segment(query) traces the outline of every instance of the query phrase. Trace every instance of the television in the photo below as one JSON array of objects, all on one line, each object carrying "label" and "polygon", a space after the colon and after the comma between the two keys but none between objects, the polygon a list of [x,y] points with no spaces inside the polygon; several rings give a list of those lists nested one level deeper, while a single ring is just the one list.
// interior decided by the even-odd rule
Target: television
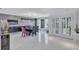
[{"label": "television", "polygon": [[12,20],[8,19],[8,24],[11,25],[17,25],[18,24],[18,20]]}]

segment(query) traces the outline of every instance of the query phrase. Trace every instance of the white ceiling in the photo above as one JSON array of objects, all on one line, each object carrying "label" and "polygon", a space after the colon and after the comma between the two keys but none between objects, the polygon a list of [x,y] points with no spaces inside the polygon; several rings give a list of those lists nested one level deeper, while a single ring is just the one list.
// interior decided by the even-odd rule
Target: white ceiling
[{"label": "white ceiling", "polygon": [[0,8],[0,13],[8,14],[13,15],[21,16],[30,17],[39,17],[52,15],[56,15],[57,14],[70,12],[74,12],[78,9],[72,8]]},{"label": "white ceiling", "polygon": [[0,13],[7,14],[15,15],[19,16],[32,17],[37,17],[48,16],[49,15],[47,11],[47,9],[35,8],[2,8],[1,10],[0,8]]}]

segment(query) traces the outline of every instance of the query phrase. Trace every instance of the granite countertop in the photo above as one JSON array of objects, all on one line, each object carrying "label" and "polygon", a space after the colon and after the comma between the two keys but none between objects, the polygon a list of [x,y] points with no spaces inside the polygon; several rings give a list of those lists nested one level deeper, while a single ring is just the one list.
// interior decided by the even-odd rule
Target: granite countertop
[{"label": "granite countertop", "polygon": [[6,34],[0,34],[0,36],[5,35],[9,35],[9,33],[4,33]]}]

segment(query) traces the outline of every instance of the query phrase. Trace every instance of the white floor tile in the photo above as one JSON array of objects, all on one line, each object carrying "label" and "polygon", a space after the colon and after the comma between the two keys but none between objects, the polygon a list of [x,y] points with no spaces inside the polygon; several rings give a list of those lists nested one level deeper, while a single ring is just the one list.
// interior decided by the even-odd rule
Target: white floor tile
[{"label": "white floor tile", "polygon": [[48,34],[44,33],[40,33],[40,36],[39,34],[35,36],[32,37],[32,36],[21,37],[21,33],[19,31],[18,33],[10,34],[11,35],[10,39],[11,37],[10,42],[10,49],[13,50],[68,50],[79,49],[79,45],[74,42],[73,40],[65,39],[59,37],[49,36],[48,38]]}]

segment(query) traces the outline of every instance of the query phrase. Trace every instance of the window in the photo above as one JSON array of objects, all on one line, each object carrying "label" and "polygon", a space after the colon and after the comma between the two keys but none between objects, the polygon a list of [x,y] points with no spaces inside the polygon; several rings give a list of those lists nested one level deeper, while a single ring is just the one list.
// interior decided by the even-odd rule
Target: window
[{"label": "window", "polygon": [[59,31],[59,18],[56,18],[56,32],[58,35]]},{"label": "window", "polygon": [[45,27],[45,23],[44,19],[41,19],[41,28],[44,28]]}]

